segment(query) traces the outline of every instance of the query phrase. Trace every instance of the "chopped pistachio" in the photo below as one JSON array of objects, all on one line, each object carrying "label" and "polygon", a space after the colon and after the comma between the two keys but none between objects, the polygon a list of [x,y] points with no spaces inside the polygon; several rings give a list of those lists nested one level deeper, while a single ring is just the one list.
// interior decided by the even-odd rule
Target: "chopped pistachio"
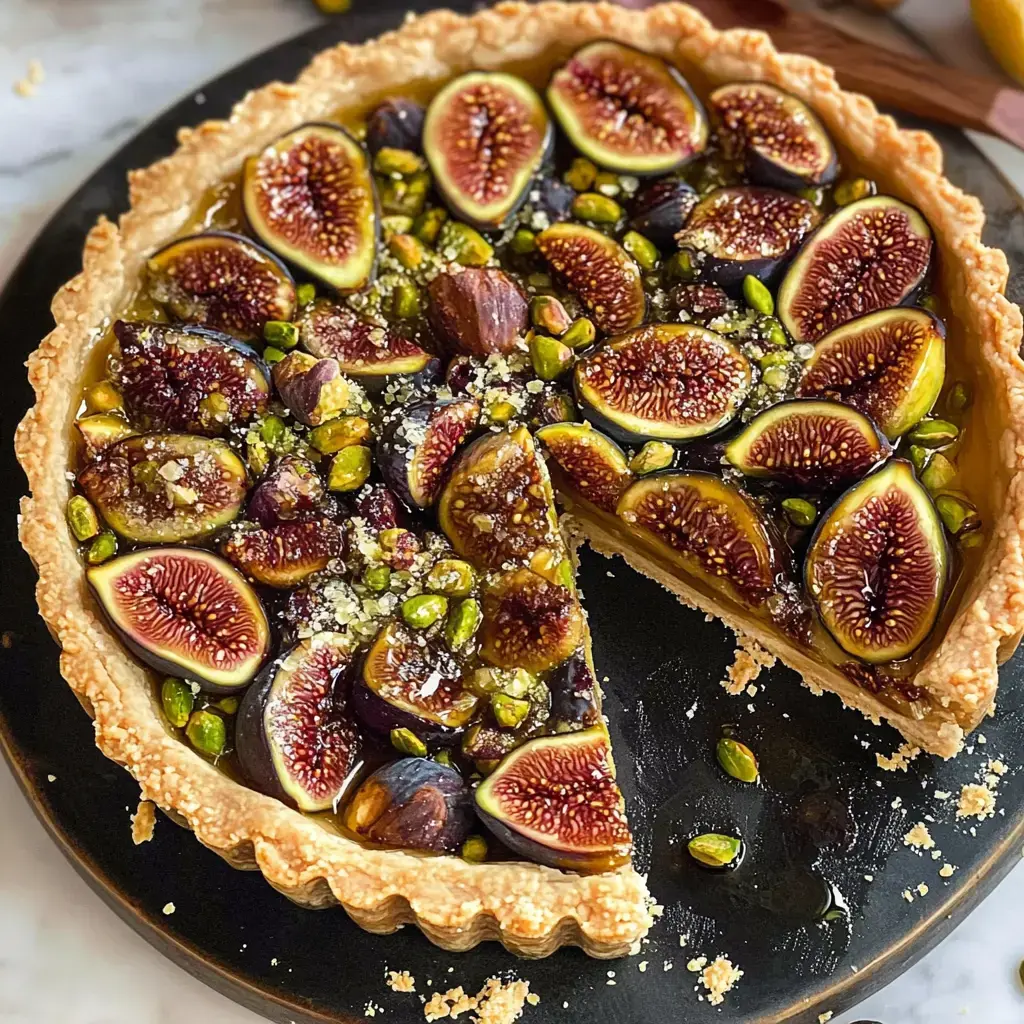
[{"label": "chopped pistachio", "polygon": [[691,856],[700,863],[713,867],[724,867],[734,862],[739,854],[741,843],[739,839],[721,834],[707,833],[691,839],[688,844],[688,850]]},{"label": "chopped pistachio", "polygon": [[918,445],[909,445],[907,453],[910,460],[919,478],[930,460],[933,453],[928,449]]},{"label": "chopped pistachio", "polygon": [[298,326],[294,323],[287,321],[270,320],[265,323],[263,329],[264,340],[282,350],[290,350],[298,344],[299,332]]},{"label": "chopped pistachio", "polygon": [[422,297],[419,289],[413,281],[403,278],[396,282],[392,295],[391,313],[398,319],[411,319],[420,316],[422,312]]},{"label": "chopped pistachio", "polygon": [[926,467],[920,476],[921,483],[933,494],[939,491],[950,483],[956,474],[956,467],[949,459],[940,452],[936,452],[929,461]]},{"label": "chopped pistachio", "polygon": [[246,462],[250,470],[255,477],[261,476],[269,466],[271,459],[270,451],[265,443],[259,441],[254,443],[247,443],[246,450]]},{"label": "chopped pistachio", "polygon": [[312,429],[309,434],[309,442],[317,450],[324,454],[333,454],[353,445],[363,444],[371,439],[371,428],[368,420],[359,416],[342,416],[328,421]]},{"label": "chopped pistachio", "polygon": [[788,345],[789,339],[783,326],[779,320],[773,316],[759,318],[758,323],[758,327],[763,337],[771,344],[779,348],[782,348]]},{"label": "chopped pistachio", "polygon": [[307,282],[299,285],[296,290],[296,294],[297,302],[300,307],[305,307],[312,303],[316,297],[316,286],[311,283]]},{"label": "chopped pistachio", "polygon": [[474,636],[482,620],[482,614],[479,602],[472,598],[465,598],[458,602],[450,612],[445,627],[445,640],[450,650],[457,651],[464,647]]},{"label": "chopped pistachio", "polygon": [[563,181],[578,192],[585,192],[592,187],[598,172],[596,166],[589,160],[583,157],[575,157],[569,169],[563,176]]},{"label": "chopped pistachio", "polygon": [[943,447],[950,444],[956,440],[959,434],[958,428],[951,422],[939,419],[922,420],[907,436],[909,442],[916,445],[932,448]]},{"label": "chopped pistachio", "polygon": [[817,206],[822,206],[825,196],[825,191],[822,187],[810,186],[799,189],[797,193],[800,197],[805,199]]},{"label": "chopped pistachio", "polygon": [[721,738],[717,744],[716,753],[719,763],[725,772],[734,779],[746,783],[756,783],[759,774],[757,761],[755,755],[745,744],[730,738]]},{"label": "chopped pistachio", "polygon": [[456,767],[450,751],[442,749],[433,754],[433,760],[447,767]]},{"label": "chopped pistachio", "polygon": [[471,593],[475,580],[475,573],[470,563],[460,559],[441,559],[434,564],[428,573],[425,583],[427,589],[451,597],[466,597]]},{"label": "chopped pistachio", "polygon": [[681,250],[670,258],[667,265],[669,280],[687,282],[695,280],[696,271],[691,254],[685,250]]},{"label": "chopped pistachio", "polygon": [[976,529],[980,526],[980,518],[975,507],[968,502],[949,494],[940,494],[935,499],[935,504],[943,523],[948,531],[955,536]]},{"label": "chopped pistachio", "polygon": [[964,381],[958,381],[953,384],[948,394],[946,401],[947,408],[952,412],[961,412],[969,406],[971,398],[969,386]]},{"label": "chopped pistachio", "polygon": [[425,757],[427,753],[427,747],[424,741],[408,728],[397,728],[390,731],[390,739],[392,746],[402,754],[415,757]]},{"label": "chopped pistachio", "polygon": [[555,575],[554,582],[566,589],[570,590],[574,590],[575,583],[572,563],[570,559],[566,558],[560,561],[555,571]]},{"label": "chopped pistachio", "polygon": [[562,337],[562,343],[574,349],[584,348],[592,344],[596,337],[596,329],[592,321],[585,317],[581,317],[574,321]]},{"label": "chopped pistachio", "polygon": [[286,353],[275,346],[268,346],[263,349],[262,357],[267,364],[274,364],[283,361],[286,357]]},{"label": "chopped pistachio", "polygon": [[791,362],[793,358],[792,354],[788,350],[784,351],[776,351],[768,352],[758,360],[758,365],[762,370],[766,370],[774,366],[784,366]]},{"label": "chopped pistachio", "polygon": [[101,530],[101,525],[98,513],[88,499],[81,495],[74,495],[69,499],[66,510],[67,521],[74,537],[79,541],[89,540],[96,536]]},{"label": "chopped pistachio", "polygon": [[963,548],[975,548],[984,544],[984,532],[979,528],[962,533],[958,538],[959,545]]},{"label": "chopped pistachio", "polygon": [[411,226],[411,233],[424,244],[433,246],[436,242],[444,224],[448,219],[448,212],[440,207],[430,207],[425,210],[414,219]]},{"label": "chopped pistachio", "polygon": [[112,412],[123,408],[123,400],[120,392],[111,381],[100,381],[86,388],[84,397],[87,413],[103,413]]},{"label": "chopped pistachio", "polygon": [[401,614],[407,625],[417,629],[426,629],[438,622],[446,615],[448,608],[448,599],[442,595],[432,594],[423,594],[408,598],[401,604]]},{"label": "chopped pistachio", "polygon": [[471,863],[480,863],[486,860],[488,852],[488,847],[486,839],[482,836],[478,835],[471,835],[465,841],[460,850],[460,856],[465,860]]},{"label": "chopped pistachio", "polygon": [[194,704],[194,696],[192,690],[183,680],[171,677],[164,679],[161,688],[161,704],[165,718],[174,728],[184,728],[188,723]]},{"label": "chopped pistachio", "polygon": [[229,422],[230,418],[231,406],[229,399],[222,392],[214,391],[204,397],[199,403],[198,408],[202,421],[208,424],[223,424]]},{"label": "chopped pistachio", "polygon": [[283,440],[288,430],[286,423],[282,418],[272,414],[267,416],[261,421],[259,431],[261,440],[270,445],[276,444]]},{"label": "chopped pistachio", "polygon": [[364,445],[350,445],[339,451],[333,458],[329,469],[327,485],[329,490],[337,492],[346,492],[359,489],[369,476],[372,464],[372,454],[370,449]]},{"label": "chopped pistachio", "polygon": [[660,254],[655,244],[638,232],[629,230],[622,238],[622,246],[634,259],[641,269],[645,271],[651,271],[656,268],[660,258]]},{"label": "chopped pistachio", "polygon": [[856,178],[840,182],[834,187],[833,198],[837,206],[845,206],[859,200],[875,194],[877,190],[875,183],[869,179],[861,178]]},{"label": "chopped pistachio", "polygon": [[375,154],[373,167],[376,172],[381,174],[406,176],[415,174],[425,169],[425,162],[419,155],[409,150],[387,147],[383,147]]},{"label": "chopped pistachio", "polygon": [[645,443],[638,453],[630,460],[629,467],[633,472],[641,475],[668,468],[672,463],[675,457],[675,449],[669,444],[663,441],[652,440]]},{"label": "chopped pistachio", "polygon": [[757,312],[765,316],[773,316],[775,308],[774,299],[769,289],[754,275],[747,275],[743,282],[743,294],[746,304]]},{"label": "chopped pistachio", "polygon": [[389,250],[405,269],[413,270],[419,267],[426,257],[426,248],[423,242],[413,235],[409,234],[397,234],[388,239],[387,245]]},{"label": "chopped pistachio", "polygon": [[91,543],[86,553],[86,561],[93,565],[103,563],[117,552],[117,540],[115,534],[110,531],[103,531]]},{"label": "chopped pistachio", "polygon": [[765,385],[775,390],[781,390],[785,389],[789,382],[789,377],[788,373],[783,365],[777,365],[771,367],[763,373],[762,378]]},{"label": "chopped pistachio", "polygon": [[607,196],[594,192],[585,192],[575,197],[572,206],[572,213],[577,219],[599,224],[615,224],[623,215],[622,209],[617,202]]},{"label": "chopped pistachio", "polygon": [[595,177],[592,188],[596,191],[607,196],[613,196],[618,194],[621,190],[618,176],[615,173],[607,171],[599,171]]},{"label": "chopped pistachio", "polygon": [[557,298],[547,295],[537,295],[532,298],[530,304],[530,312],[531,320],[535,327],[546,331],[553,336],[559,337],[567,331],[573,322],[564,306]]},{"label": "chopped pistachio", "polygon": [[407,215],[395,214],[381,218],[381,226],[384,238],[387,243],[393,236],[411,233],[415,219]]},{"label": "chopped pistachio", "polygon": [[518,228],[514,233],[509,244],[513,252],[519,255],[525,255],[536,251],[536,237],[534,232],[525,228]]},{"label": "chopped pistachio", "polygon": [[444,257],[466,266],[485,266],[493,256],[494,249],[481,234],[468,225],[461,222],[449,221],[443,225],[439,236],[437,248]]},{"label": "chopped pistachio", "polygon": [[192,712],[185,728],[187,738],[195,749],[208,756],[217,757],[223,753],[226,747],[227,739],[225,720],[214,712],[205,709]]},{"label": "chopped pistachio", "polygon": [[529,700],[513,697],[504,693],[498,692],[491,695],[491,708],[498,725],[505,728],[516,728],[525,720],[531,709],[531,704]]},{"label": "chopped pistachio", "polygon": [[236,714],[240,705],[240,701],[238,697],[234,696],[228,696],[216,701],[215,706],[226,714],[231,715]]},{"label": "chopped pistachio", "polygon": [[502,425],[508,423],[511,419],[515,417],[518,411],[517,407],[509,401],[502,399],[488,401],[484,411],[486,421],[491,424]]},{"label": "chopped pistachio", "polygon": [[386,178],[378,178],[378,193],[382,210],[385,215],[402,215],[416,217],[424,210],[426,198],[431,186],[431,178],[428,172],[422,171],[402,179]]},{"label": "chopped pistachio", "polygon": [[375,592],[383,592],[389,588],[391,579],[391,569],[385,565],[374,565],[366,568],[362,577],[362,581],[367,588]]},{"label": "chopped pistachio", "polygon": [[791,522],[798,527],[806,527],[812,525],[817,517],[817,510],[814,504],[802,498],[793,497],[784,499],[780,505]]},{"label": "chopped pistachio", "polygon": [[571,348],[559,340],[543,335],[536,335],[529,344],[531,361],[535,372],[542,380],[554,380],[563,374],[569,367],[573,360],[573,353]]}]

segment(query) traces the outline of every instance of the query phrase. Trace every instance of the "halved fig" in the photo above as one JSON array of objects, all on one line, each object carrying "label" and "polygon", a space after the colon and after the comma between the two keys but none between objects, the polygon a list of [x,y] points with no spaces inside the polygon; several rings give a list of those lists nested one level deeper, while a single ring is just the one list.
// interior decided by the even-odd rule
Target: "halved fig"
[{"label": "halved fig", "polygon": [[725,459],[747,476],[780,481],[809,489],[820,490],[846,485],[864,476],[874,465],[888,457],[892,447],[868,418],[849,406],[830,401],[796,400],[778,404],[759,414],[746,427],[725,449]]},{"label": "halved fig", "polygon": [[249,522],[236,524],[221,546],[221,553],[248,576],[265,585],[279,589],[286,589],[296,586],[309,576],[327,567],[332,560],[343,556],[345,549],[345,533],[341,524],[324,517],[309,517],[297,521],[283,522],[268,528]]},{"label": "halved fig", "polygon": [[617,242],[596,230],[576,223],[558,223],[544,230],[536,238],[537,247],[558,279],[578,298],[599,330],[609,334],[617,334],[637,326],[643,321],[646,303],[640,271],[636,263]]},{"label": "halved fig", "polygon": [[779,556],[771,528],[760,509],[732,485],[706,472],[662,474],[639,479],[621,496],[616,514],[634,529],[640,531],[647,542],[691,575],[748,607],[762,609],[776,591],[781,572]]},{"label": "halved fig", "polygon": [[804,246],[788,270],[778,292],[777,314],[795,342],[814,342],[852,319],[912,301],[929,270],[934,246],[931,228],[917,209],[891,196],[871,196],[839,208]]},{"label": "halved fig", "polygon": [[552,77],[546,95],[557,120],[576,149],[601,166],[616,172],[640,175],[663,175],[689,161],[706,147],[708,128],[705,112],[684,77],[675,68],[659,58],[614,41],[604,40],[583,45]]},{"label": "halved fig", "polygon": [[147,261],[146,285],[150,296],[170,310],[177,319],[221,331],[245,341],[261,339],[266,321],[290,321],[296,308],[296,288],[291,276],[282,262],[261,247],[239,235],[226,232],[208,232],[179,239],[159,250]]},{"label": "halved fig", "polygon": [[254,678],[270,650],[270,623],[256,594],[236,570],[210,552],[188,548],[140,549],[87,570],[87,578],[107,617],[132,652],[158,672],[197,681],[214,692],[234,692],[246,686]]},{"label": "halved fig", "polygon": [[808,549],[804,570],[806,587],[826,628],[845,651],[871,664],[899,660],[911,654],[926,639],[940,611],[947,581],[948,553],[942,523],[928,492],[918,483],[909,462],[893,460],[848,490],[821,521]]},{"label": "halved fig", "polygon": [[570,482],[576,493],[601,509],[614,513],[619,497],[632,480],[625,453],[613,441],[586,423],[561,422],[540,428],[535,435],[549,453],[560,471]]},{"label": "halved fig", "polygon": [[778,190],[752,186],[735,186],[718,189],[705,196],[694,208],[684,228],[676,237],[679,247],[691,253],[700,281],[721,287],[733,295],[740,291],[745,277],[751,275],[766,283],[775,281],[792,255],[821,219],[820,210],[807,200]]},{"label": "halved fig", "polygon": [[836,177],[838,164],[835,148],[824,127],[808,106],[795,96],[765,82],[737,82],[718,87],[710,96],[709,109],[717,130],[718,139],[728,159],[743,160],[751,179],[761,184],[784,189],[795,189],[827,185]]},{"label": "halved fig", "polygon": [[424,150],[439,189],[449,207],[461,219],[484,230],[502,228],[527,196],[532,179],[550,150],[553,134],[544,104],[532,87],[518,77],[500,72],[471,71],[451,81],[434,97],[427,110],[423,132]]},{"label": "halved fig", "polygon": [[84,453],[85,461],[92,461],[103,451],[119,441],[138,433],[123,417],[113,413],[95,413],[76,420],[76,425],[84,444]]},{"label": "halved fig", "polygon": [[452,741],[467,724],[477,708],[479,697],[461,684],[461,666],[443,646],[432,643],[400,622],[394,620],[381,631],[366,655],[360,680],[353,689],[354,708],[360,719],[369,729],[386,735],[395,728],[407,728],[424,740],[442,743]]},{"label": "halved fig", "polygon": [[341,633],[324,632],[305,639],[266,667],[255,684],[249,688],[238,711],[236,730],[236,751],[244,773],[259,790],[283,800],[307,813],[336,809],[361,763],[362,740],[349,711],[350,670],[353,662],[353,642]]},{"label": "halved fig", "polygon": [[118,383],[130,421],[144,430],[172,430],[216,436],[267,411],[271,388],[268,371],[255,352],[226,335],[200,328],[118,320],[112,325],[120,353]]},{"label": "halved fig", "polygon": [[495,771],[476,788],[477,811],[488,828],[510,849],[535,862],[583,873],[608,871],[630,862],[632,839],[626,818],[623,798],[617,785],[608,734],[602,725],[590,729],[533,739],[504,758]]},{"label": "halved fig", "polygon": [[577,362],[574,372],[575,396],[589,419],[623,441],[644,438],[684,441],[710,434],[730,422],[739,410],[751,383],[751,368],[747,359],[729,340],[709,330],[692,324],[654,324],[639,328],[605,344]]},{"label": "halved fig", "polygon": [[385,427],[377,447],[377,461],[386,482],[406,503],[415,508],[426,508],[436,503],[452,458],[476,428],[480,415],[480,405],[476,400],[467,398],[448,401],[426,401],[407,407]]},{"label": "halved fig", "polygon": [[341,127],[329,124],[305,124],[290,132],[244,163],[243,200],[246,217],[257,236],[275,253],[341,292],[357,291],[371,280],[375,264],[379,225],[376,200],[367,156],[361,145]]},{"label": "halved fig", "polygon": [[547,671],[569,658],[581,643],[584,632],[583,614],[573,590],[547,580],[526,567],[506,574],[487,587],[483,595],[483,619],[480,634],[480,657],[486,662],[501,668],[520,668],[535,674]]},{"label": "halved fig", "polygon": [[546,679],[551,699],[548,723],[550,728],[557,732],[576,731],[598,725],[601,720],[598,685],[591,666],[583,652],[577,652]]},{"label": "halved fig", "polygon": [[487,434],[471,444],[458,458],[438,503],[438,521],[457,553],[489,571],[500,569],[507,562],[523,564],[552,555],[560,549],[551,485],[546,468],[526,427],[519,427],[512,431]]},{"label": "halved fig", "polygon": [[364,839],[387,846],[409,849],[451,853],[457,852],[470,834],[475,819],[472,793],[459,772],[453,768],[423,757],[409,757],[384,765],[364,781],[348,803],[343,818],[345,827]]},{"label": "halved fig", "polygon": [[252,493],[249,499],[247,511],[249,518],[255,520],[266,529],[271,529],[284,521],[289,521],[312,512],[320,507],[325,497],[323,483],[313,464],[297,456],[287,455],[279,459]]},{"label": "halved fig", "polygon": [[484,358],[493,353],[509,354],[518,347],[520,337],[529,327],[529,309],[527,301],[519,285],[503,271],[495,268],[468,268],[460,272],[441,272],[428,285],[428,313],[432,326],[448,352]]},{"label": "halved fig", "polygon": [[325,300],[317,300],[310,304],[296,322],[299,329],[299,344],[318,359],[329,358],[337,360],[340,370],[357,381],[370,391],[380,390],[396,375],[408,376],[425,375],[438,368],[436,358],[393,326],[382,327],[363,319],[347,306]]},{"label": "halved fig", "polygon": [[915,308],[893,308],[867,315],[847,323],[821,338],[805,366],[796,393],[802,397],[826,399],[843,403],[870,417],[890,440],[894,440],[911,428],[929,412],[941,392],[945,371],[945,345],[943,324],[926,310]]},{"label": "halved fig", "polygon": [[107,524],[123,537],[140,544],[160,544],[199,540],[235,519],[246,496],[247,472],[243,462],[224,441],[183,434],[147,434],[128,437],[107,449],[79,473],[78,484],[100,512]]},{"label": "halved fig", "polygon": [[682,179],[668,177],[657,180],[638,195],[632,207],[629,227],[643,235],[660,248],[666,250],[674,249],[676,236],[682,229],[699,200],[699,196],[695,189]]}]

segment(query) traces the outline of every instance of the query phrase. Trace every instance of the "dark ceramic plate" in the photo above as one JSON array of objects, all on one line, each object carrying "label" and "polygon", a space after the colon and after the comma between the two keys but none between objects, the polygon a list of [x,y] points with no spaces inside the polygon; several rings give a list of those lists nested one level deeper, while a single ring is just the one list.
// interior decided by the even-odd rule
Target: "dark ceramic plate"
[{"label": "dark ceramic plate", "polygon": [[[410,928],[388,937],[364,934],[339,910],[315,914],[295,907],[253,874],[236,872],[163,817],[152,843],[133,849],[123,809],[138,795],[134,782],[94,748],[90,723],[58,673],[55,647],[35,612],[33,571],[14,538],[15,503],[24,479],[4,444],[2,616],[4,683],[0,690],[0,741],[41,818],[85,877],[136,930],[188,970],[240,1002],[279,1021],[361,1020],[368,1000],[384,1007],[389,1021],[423,1020],[417,997],[392,994],[383,984],[385,965],[413,972],[421,991],[461,984],[473,992],[488,975],[517,970],[544,1000],[529,1017],[551,1022],[706,1020],[813,1021],[824,1010],[840,1012],[893,978],[948,933],[1017,860],[1024,831],[1024,778],[1011,772],[1000,785],[999,815],[975,827],[953,821],[955,800],[936,801],[935,790],[957,793],[990,756],[1012,760],[1021,747],[1022,657],[1003,670],[999,715],[981,729],[988,739],[953,764],[920,757],[906,774],[881,772],[874,758],[899,746],[897,733],[870,725],[830,696],[814,698],[784,669],[772,671],[755,697],[728,697],[720,685],[734,648],[723,627],[679,606],[665,591],[616,562],[585,552],[581,577],[588,603],[620,773],[638,840],[638,863],[665,909],[641,955],[612,964],[567,949],[544,961],[523,964],[492,943],[460,956],[441,952]],[[186,99],[151,125],[92,177],[52,220],[15,273],[0,302],[6,438],[30,399],[22,361],[51,326],[47,303],[58,286],[78,271],[83,235],[100,213],[114,214],[126,206],[125,173],[171,151],[177,127],[225,113],[244,92],[275,77],[292,78],[313,53],[339,38],[365,39],[399,23],[400,11],[354,15],[284,44],[205,87],[205,106]],[[1024,267],[1024,219],[1016,197],[960,134],[936,128],[946,151],[951,179],[982,198],[989,213],[988,241],[1005,249],[1014,268]],[[686,836],[709,830],[740,830],[750,850],[737,872],[717,876],[692,866],[683,850]],[[746,973],[719,1012],[698,999],[687,960],[726,952]],[[764,787],[743,787],[724,778],[710,755],[723,726],[730,726],[760,754]],[[943,859],[922,857],[903,846],[902,836],[919,820],[930,822]],[[909,903],[900,893],[923,882],[931,891]],[[937,874],[945,860],[959,867],[948,883]],[[1021,279],[1013,277],[1009,295],[1024,298]],[[74,784],[48,786],[48,773]],[[171,918],[160,913],[169,900],[178,908]]]}]

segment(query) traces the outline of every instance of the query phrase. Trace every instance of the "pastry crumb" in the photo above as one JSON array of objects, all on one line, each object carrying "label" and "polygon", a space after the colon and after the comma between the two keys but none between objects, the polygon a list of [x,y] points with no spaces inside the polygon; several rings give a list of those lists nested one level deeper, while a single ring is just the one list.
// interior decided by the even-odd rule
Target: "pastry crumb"
[{"label": "pastry crumb", "polygon": [[951,877],[957,868],[953,865],[945,862],[939,870],[940,877],[947,878]]},{"label": "pastry crumb", "polygon": [[719,955],[713,962],[704,969],[701,975],[701,981],[709,993],[708,1000],[709,1004],[715,1006],[724,1003],[725,995],[732,989],[742,976],[744,972],[732,964],[730,960],[723,955]]},{"label": "pastry crumb", "polygon": [[374,1018],[379,1013],[383,1014],[384,1008],[371,1000],[367,1002],[364,1008],[364,1016],[368,1018]]},{"label": "pastry crumb", "polygon": [[47,777],[47,781],[51,783],[55,782],[57,778],[56,776],[52,774],[48,774]]},{"label": "pastry crumb", "polygon": [[639,962],[638,966],[638,970],[642,973],[646,972],[648,965],[648,961],[644,960]]},{"label": "pastry crumb", "polygon": [[131,815],[132,828],[131,833],[133,844],[138,845],[152,840],[154,834],[156,817],[155,812],[155,804],[151,801],[143,799],[139,803],[136,812]]},{"label": "pastry crumb", "polygon": [[956,813],[957,818],[976,817],[979,821],[995,815],[995,796],[988,787],[980,784],[964,784],[961,790],[958,807]]},{"label": "pastry crumb", "polygon": [[929,887],[923,882],[920,882],[916,888],[919,896],[923,897],[927,895],[929,891]]},{"label": "pastry crumb", "polygon": [[442,1019],[454,1019],[467,1012],[476,1011],[470,1019],[474,1024],[511,1024],[522,1015],[524,1004],[536,1005],[540,998],[529,992],[529,981],[517,979],[503,981],[498,977],[490,977],[475,996],[468,995],[461,986],[442,993],[434,993],[424,1006],[424,1017],[429,1022]]},{"label": "pastry crumb", "polygon": [[176,909],[174,902],[167,902],[162,909],[162,912],[165,916],[169,916],[175,913]]},{"label": "pastry crumb", "polygon": [[921,753],[920,748],[904,742],[891,756],[876,754],[876,762],[878,766],[888,771],[902,771],[906,772],[911,761]]},{"label": "pastry crumb", "polygon": [[688,970],[694,973],[700,972],[704,968],[708,961],[706,956],[702,956],[691,959],[686,966]]},{"label": "pastry crumb", "polygon": [[415,992],[415,979],[407,970],[399,971],[392,970],[387,972],[387,984],[390,989],[397,993],[410,993]]},{"label": "pastry crumb", "polygon": [[827,1024],[832,1018],[834,1014],[833,1011],[829,1010],[820,1014],[818,1017],[819,1024]]},{"label": "pastry crumb", "polygon": [[903,840],[904,844],[915,849],[931,849],[935,847],[935,842],[924,822],[918,822],[904,835]]},{"label": "pastry crumb", "polygon": [[776,656],[767,651],[755,640],[743,634],[737,634],[737,645],[733,662],[727,670],[726,678],[721,681],[727,693],[734,696],[742,695],[758,677],[763,669],[773,667],[777,661]]},{"label": "pastry crumb", "polygon": [[13,83],[13,90],[15,94],[23,98],[29,98],[35,94],[38,86],[45,80],[45,71],[41,62],[37,59],[31,59],[28,64],[26,75]]}]

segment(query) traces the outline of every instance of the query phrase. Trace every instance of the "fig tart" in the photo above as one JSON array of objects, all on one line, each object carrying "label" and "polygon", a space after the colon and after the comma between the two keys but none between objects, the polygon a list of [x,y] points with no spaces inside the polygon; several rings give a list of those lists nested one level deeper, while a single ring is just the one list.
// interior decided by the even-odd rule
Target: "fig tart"
[{"label": "fig tart", "polygon": [[182,130],[175,153],[131,177],[131,210],[89,232],[82,271],[54,299],[55,328],[28,361],[37,400],[16,435],[32,494],[22,502],[21,540],[39,569],[39,610],[62,646],[61,671],[94,719],[98,746],[137,778],[143,793],[236,866],[258,868],[275,888],[310,907],[340,903],[363,928],[384,933],[411,922],[452,951],[492,938],[527,957],[575,943],[596,957],[622,956],[652,923],[646,882],[631,864],[632,844],[575,579],[575,542],[624,559],[871,718],[891,721],[911,745],[949,758],[994,704],[998,668],[1024,630],[1022,316],[1005,298],[1006,258],[981,244],[982,209],[943,178],[940,148],[927,133],[902,130],[812,59],[777,53],[763,33],[716,30],[684,4],[633,11],[606,4],[507,4],[466,17],[439,10],[363,46],[341,45],[319,54],[293,85],[271,84],[240,101],[229,119]]}]

